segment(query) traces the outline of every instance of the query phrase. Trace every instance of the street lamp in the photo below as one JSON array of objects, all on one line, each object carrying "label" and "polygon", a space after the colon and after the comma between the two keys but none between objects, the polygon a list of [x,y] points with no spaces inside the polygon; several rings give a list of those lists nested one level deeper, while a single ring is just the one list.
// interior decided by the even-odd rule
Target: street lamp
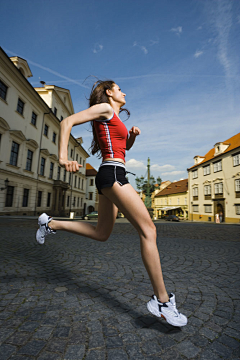
[{"label": "street lamp", "polygon": [[5,187],[1,188],[0,189],[1,191],[7,189],[9,182],[8,178],[3,182],[5,183]]}]

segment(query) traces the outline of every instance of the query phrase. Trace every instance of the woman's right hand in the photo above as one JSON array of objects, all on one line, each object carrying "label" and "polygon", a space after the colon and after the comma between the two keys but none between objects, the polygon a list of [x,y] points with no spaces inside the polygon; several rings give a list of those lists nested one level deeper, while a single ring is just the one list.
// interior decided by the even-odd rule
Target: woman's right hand
[{"label": "woman's right hand", "polygon": [[65,171],[71,172],[75,172],[79,171],[79,168],[83,166],[76,161],[63,160],[59,160],[59,162],[60,166],[65,168],[67,170]]}]

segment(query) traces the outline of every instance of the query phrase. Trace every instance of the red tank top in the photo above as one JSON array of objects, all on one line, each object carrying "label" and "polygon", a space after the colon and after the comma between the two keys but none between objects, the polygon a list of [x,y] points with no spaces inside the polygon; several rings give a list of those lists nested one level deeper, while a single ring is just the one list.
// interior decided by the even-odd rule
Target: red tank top
[{"label": "red tank top", "polygon": [[112,119],[100,120],[95,120],[94,125],[98,140],[102,155],[103,162],[107,158],[119,158],[125,161],[125,157],[126,143],[128,136],[128,131],[126,127],[122,122],[118,116],[117,116],[114,111]]}]

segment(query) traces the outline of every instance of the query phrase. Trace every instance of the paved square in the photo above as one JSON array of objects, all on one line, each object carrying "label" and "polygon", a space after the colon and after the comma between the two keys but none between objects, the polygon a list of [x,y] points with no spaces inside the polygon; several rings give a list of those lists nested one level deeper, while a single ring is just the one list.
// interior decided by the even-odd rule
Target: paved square
[{"label": "paved square", "polygon": [[35,242],[36,220],[0,218],[0,273],[1,277],[0,298],[0,359],[76,360],[123,360],[160,359],[164,360],[191,359],[208,360],[227,359],[236,360],[240,358],[239,348],[240,342],[240,278],[239,274],[240,262],[240,225],[196,223],[167,223],[162,221],[156,222],[158,234],[158,242],[167,290],[175,293],[178,307],[189,319],[188,325],[180,329],[169,325],[163,320],[155,318],[147,312],[146,303],[152,294],[151,285],[141,259],[138,235],[133,227],[122,218],[117,221],[110,239],[105,244],[64,232],[59,232],[55,235],[47,237],[46,245],[40,246]]}]

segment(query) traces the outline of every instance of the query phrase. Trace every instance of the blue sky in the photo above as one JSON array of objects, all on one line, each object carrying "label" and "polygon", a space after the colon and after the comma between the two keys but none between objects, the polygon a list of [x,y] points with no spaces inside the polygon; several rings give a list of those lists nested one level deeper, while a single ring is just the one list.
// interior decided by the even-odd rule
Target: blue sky
[{"label": "blue sky", "polygon": [[[172,181],[187,177],[186,169],[192,166],[194,155],[204,155],[217,142],[226,140],[240,131],[240,2],[228,0],[150,0],[146,1],[140,0],[52,0],[48,1],[16,0],[0,1],[2,30],[1,45],[9,56],[17,55],[27,60],[33,74],[29,80],[34,87],[38,86],[41,80],[70,90],[75,112],[81,111],[87,107],[87,98],[94,80],[93,75],[100,79],[114,79],[126,94],[127,106],[132,115],[125,124],[129,129],[134,125],[139,126],[142,132],[134,146],[127,154],[127,169],[139,175],[144,175],[146,171],[147,158],[150,157],[152,174],[156,177],[160,175],[162,179]],[[83,125],[73,128],[73,136],[83,136],[85,150],[89,148],[91,141],[90,125]],[[88,160],[96,169],[100,165],[100,160],[91,156]],[[130,175],[130,181],[134,186],[134,177]]]}]

